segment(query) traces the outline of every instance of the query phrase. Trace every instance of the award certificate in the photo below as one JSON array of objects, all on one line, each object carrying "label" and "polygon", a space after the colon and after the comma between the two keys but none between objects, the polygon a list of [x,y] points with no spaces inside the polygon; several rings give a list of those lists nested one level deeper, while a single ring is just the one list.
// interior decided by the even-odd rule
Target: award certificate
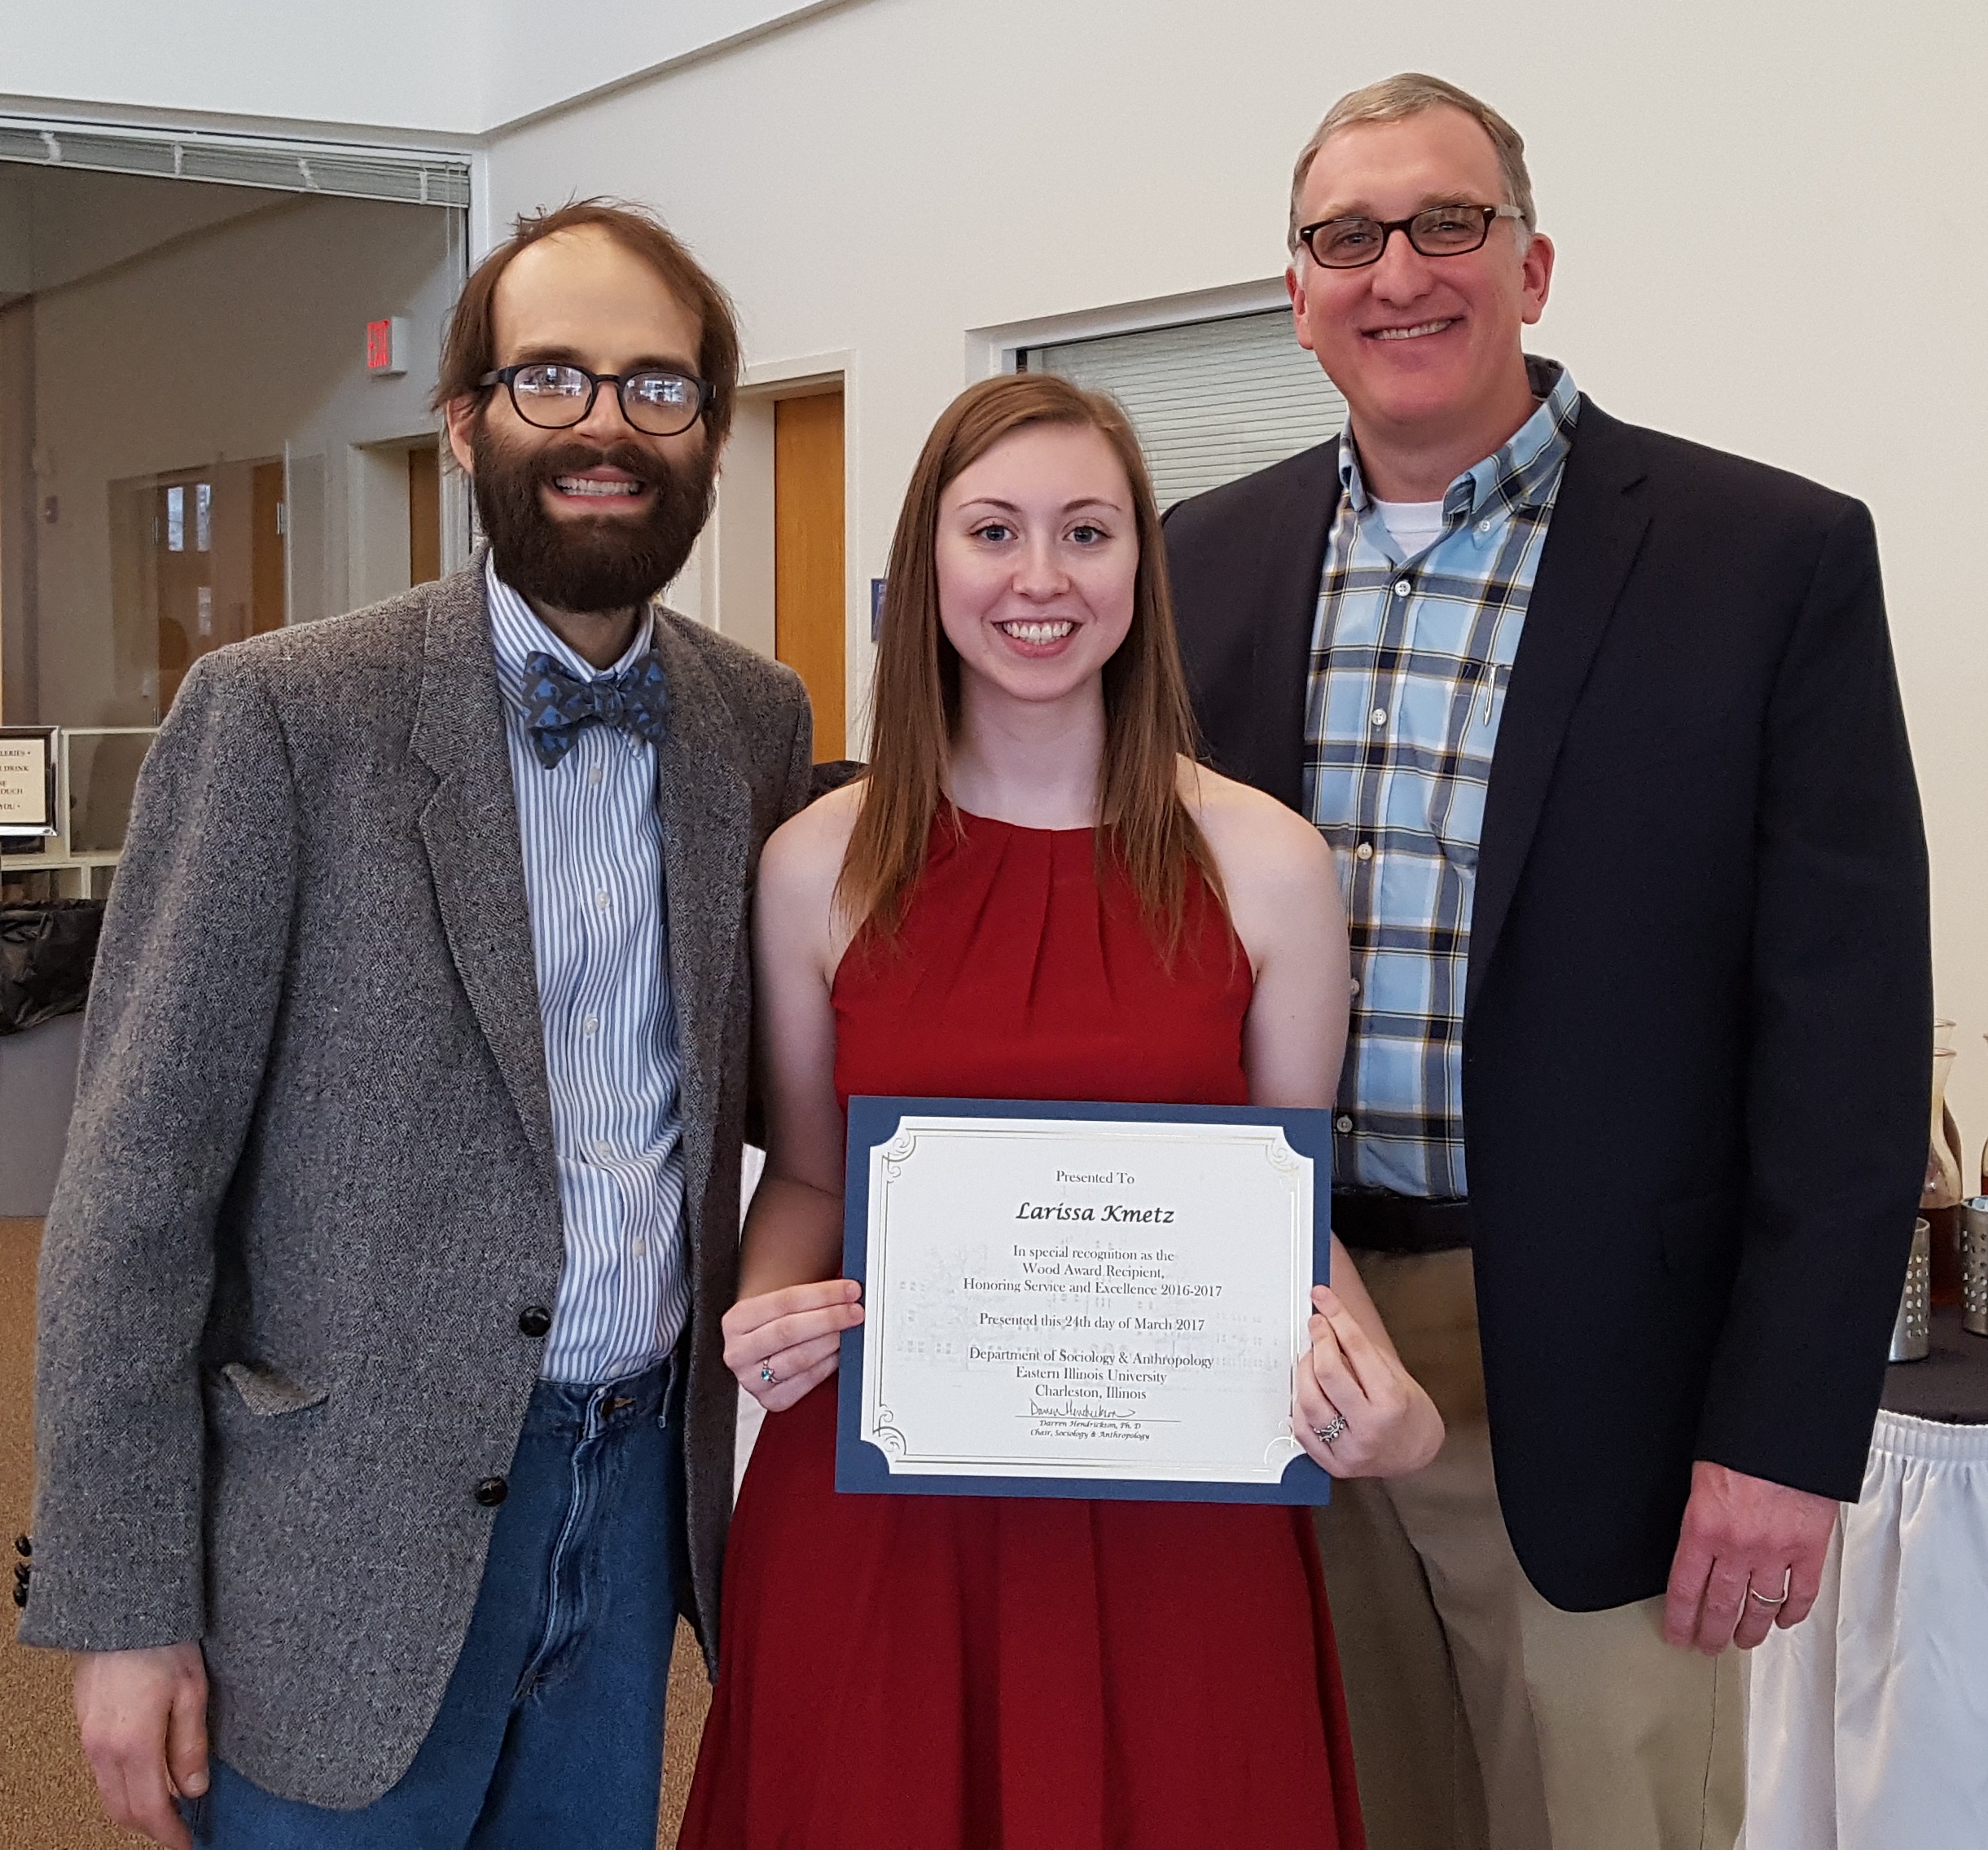
[{"label": "award certificate", "polygon": [[1327,1112],[1232,1107],[857,1098],[850,1100],[845,1264],[865,1286],[866,1321],[841,1339],[836,1484],[840,1491],[1323,1503],[1331,1482],[1290,1435],[1294,1368],[1309,1345],[1310,1286],[1326,1276],[1331,1130]]}]

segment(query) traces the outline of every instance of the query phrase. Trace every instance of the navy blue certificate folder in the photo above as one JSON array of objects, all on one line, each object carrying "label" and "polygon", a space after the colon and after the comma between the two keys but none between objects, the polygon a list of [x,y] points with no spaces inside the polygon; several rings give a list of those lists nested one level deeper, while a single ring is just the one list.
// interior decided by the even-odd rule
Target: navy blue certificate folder
[{"label": "navy blue certificate folder", "polygon": [[[1332,1118],[1328,1111],[1250,1107],[857,1096],[849,1101],[844,1274],[863,1284],[866,1307],[872,1296],[867,1276],[873,1152],[897,1139],[905,1118],[1073,1120],[1088,1123],[1276,1127],[1291,1154],[1311,1159],[1310,1277],[1318,1284],[1328,1281]],[[843,1334],[839,1362],[836,1488],[843,1492],[1318,1505],[1329,1501],[1331,1477],[1300,1451],[1273,1477],[1274,1461],[1260,1467],[1266,1474],[1254,1482],[1119,1476],[973,1474],[971,1463],[912,1473],[893,1470],[880,1444],[863,1437],[867,1322]],[[1288,1209],[1283,1259],[1288,1277],[1301,1277],[1304,1250],[1301,1205]],[[1302,1171],[1287,1154],[1271,1159],[1288,1173]],[[1113,1210],[1113,1215],[1136,1219],[1156,1211]]]}]

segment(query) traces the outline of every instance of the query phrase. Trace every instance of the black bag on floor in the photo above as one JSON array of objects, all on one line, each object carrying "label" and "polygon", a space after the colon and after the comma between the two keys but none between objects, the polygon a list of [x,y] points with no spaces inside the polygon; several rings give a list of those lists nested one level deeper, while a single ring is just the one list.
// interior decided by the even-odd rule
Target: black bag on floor
[{"label": "black bag on floor", "polygon": [[81,1009],[86,1000],[103,920],[103,902],[92,899],[0,904],[0,1035],[22,1032],[63,1014]]}]

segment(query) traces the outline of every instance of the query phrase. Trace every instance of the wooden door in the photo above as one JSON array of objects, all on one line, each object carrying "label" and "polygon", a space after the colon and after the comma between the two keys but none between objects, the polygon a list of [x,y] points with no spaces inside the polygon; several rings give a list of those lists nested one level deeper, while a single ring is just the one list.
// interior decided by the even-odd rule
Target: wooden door
[{"label": "wooden door", "polygon": [[191,661],[214,647],[215,617],[212,540],[213,512],[212,482],[189,477],[157,485],[154,490],[151,531],[159,665],[159,711],[164,717]]},{"label": "wooden door", "polygon": [[[114,508],[133,492],[143,497],[142,538],[126,516],[113,522],[114,578],[126,604],[143,606],[156,641],[158,712],[169,710],[187,669],[201,656],[253,635],[282,627],[286,619],[283,520],[284,466],[279,459],[221,463],[134,484],[112,484]],[[125,557],[135,542],[143,558]]]},{"label": "wooden door", "polygon": [[430,444],[410,447],[407,452],[410,586],[438,580],[441,575],[441,546],[440,455],[438,445]]},{"label": "wooden door", "polygon": [[775,657],[795,669],[805,684],[814,710],[814,753],[817,762],[843,757],[845,740],[845,589],[844,535],[844,400],[839,391],[779,401],[775,406]]},{"label": "wooden door", "polygon": [[252,474],[251,631],[258,635],[283,627],[286,621],[286,580],[283,502],[284,468],[280,459],[254,464]]}]

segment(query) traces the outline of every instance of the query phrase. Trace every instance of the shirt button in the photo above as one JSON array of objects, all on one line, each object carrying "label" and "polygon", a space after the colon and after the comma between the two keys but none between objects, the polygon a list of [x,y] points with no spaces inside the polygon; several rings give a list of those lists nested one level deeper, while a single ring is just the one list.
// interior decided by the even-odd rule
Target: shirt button
[{"label": "shirt button", "polygon": [[1349,981],[1349,992],[1352,995],[1358,996],[1361,991],[1361,984],[1358,979],[1352,978]]},{"label": "shirt button", "polygon": [[599,1024],[597,1017],[590,1015],[585,1017],[582,1026],[584,1034],[588,1036],[593,1036],[598,1032]]},{"label": "shirt button", "polygon": [[592,1146],[593,1153],[597,1158],[605,1159],[610,1158],[613,1153],[612,1145],[607,1140],[596,1140]]},{"label": "shirt button", "polygon": [[603,888],[598,890],[595,895],[597,907],[604,911],[608,907],[611,903],[611,894],[607,889]]},{"label": "shirt button", "polygon": [[1369,861],[1373,858],[1374,851],[1372,845],[1369,842],[1363,842],[1355,849],[1355,858],[1363,862]]},{"label": "shirt button", "polygon": [[1387,719],[1387,714],[1385,709],[1376,706],[1370,714],[1370,723],[1376,727],[1385,726]]},{"label": "shirt button", "polygon": [[1486,534],[1491,530],[1492,522],[1489,517],[1480,520],[1477,524],[1477,531],[1481,534]]},{"label": "shirt button", "polygon": [[480,1481],[473,1493],[476,1502],[485,1508],[494,1508],[502,1504],[507,1496],[508,1490],[507,1481],[502,1477],[493,1476]]},{"label": "shirt button", "polygon": [[603,781],[603,774],[602,767],[597,765],[590,767],[588,776],[589,784],[593,786],[599,786]]},{"label": "shirt button", "polygon": [[1353,1128],[1353,1119],[1349,1116],[1342,1114],[1335,1120],[1335,1129],[1341,1134],[1350,1132]]},{"label": "shirt button", "polygon": [[517,1319],[517,1326],[520,1332],[525,1336],[534,1339],[542,1338],[547,1334],[551,1326],[551,1314],[546,1307],[533,1304],[520,1311]]},{"label": "shirt button", "polygon": [[639,1259],[646,1258],[648,1251],[648,1243],[645,1237],[637,1237],[631,1243],[631,1250],[634,1257]]},{"label": "shirt button", "polygon": [[1397,581],[1393,587],[1394,595],[1405,598],[1411,595],[1412,589],[1411,582],[1406,577]]}]

